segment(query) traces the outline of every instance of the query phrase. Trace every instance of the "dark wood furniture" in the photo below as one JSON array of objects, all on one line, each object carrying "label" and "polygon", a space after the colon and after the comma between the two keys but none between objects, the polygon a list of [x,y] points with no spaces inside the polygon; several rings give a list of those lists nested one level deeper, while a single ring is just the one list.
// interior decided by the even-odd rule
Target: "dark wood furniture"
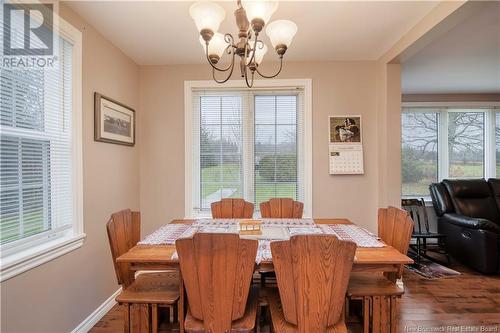
[{"label": "dark wood furniture", "polygon": [[122,286],[122,292],[116,297],[116,301],[122,306],[124,314],[124,332],[157,332],[158,326],[158,306],[166,306],[173,317],[179,297],[179,275],[176,271],[139,274],[136,279],[134,270],[130,269],[130,263],[117,262],[117,258],[126,253],[135,246],[140,239],[140,212],[132,212],[127,209],[113,214],[106,225],[109,242],[114,265],[118,283]]},{"label": "dark wood furniture", "polygon": [[[428,252],[434,252],[445,256],[448,264],[450,263],[450,259],[446,249],[446,234],[431,232],[430,229],[427,211],[424,199],[420,199],[402,199],[402,208],[408,212],[415,223],[417,228],[413,230],[412,239],[415,239],[415,244],[410,244],[410,248],[415,254],[416,264],[419,265],[422,257],[432,261],[437,261],[436,259],[427,255]],[[436,240],[436,244],[429,244],[427,240]]]},{"label": "dark wood furniture", "polygon": [[212,218],[246,218],[251,219],[253,216],[254,208],[254,204],[238,198],[236,199],[229,198],[225,198],[220,201],[211,203]]},{"label": "dark wood furniture", "polygon": [[274,332],[297,332],[301,333],[316,332],[347,332],[343,314],[344,299],[353,263],[356,246],[353,242],[343,241],[332,235],[302,235],[291,237],[290,241],[279,241],[270,243],[278,283],[279,295],[275,292],[273,297],[269,295],[268,299]]},{"label": "dark wood furniture", "polygon": [[224,333],[229,332],[251,332],[255,329],[258,295],[258,290],[250,288],[258,245],[257,240],[242,239],[236,234],[196,233],[192,238],[180,239],[176,241],[180,267],[189,303],[189,307],[184,325],[186,332]]},{"label": "dark wood furniture", "polygon": [[[372,333],[383,332],[389,332],[394,333],[397,331],[396,324],[397,304],[396,300],[405,292],[396,284],[396,280],[401,278],[403,270],[403,265],[400,265],[395,272],[384,272],[384,276],[375,274],[358,273],[352,274],[347,293],[346,302],[348,307],[349,300],[362,300],[364,332],[369,332],[371,327]],[[402,254],[406,254],[408,249],[414,224],[408,212],[394,207],[380,208],[378,212],[378,235],[384,243],[390,245]]]},{"label": "dark wood furniture", "polygon": [[268,201],[260,203],[260,210],[262,218],[302,218],[303,212],[303,203],[294,200],[290,198],[273,198]]}]

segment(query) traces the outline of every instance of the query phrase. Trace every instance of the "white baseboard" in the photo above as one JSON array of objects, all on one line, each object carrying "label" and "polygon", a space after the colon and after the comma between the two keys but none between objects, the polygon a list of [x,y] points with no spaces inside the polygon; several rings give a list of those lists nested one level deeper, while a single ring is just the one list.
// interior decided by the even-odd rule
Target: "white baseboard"
[{"label": "white baseboard", "polygon": [[94,311],[77,326],[71,333],[87,333],[116,303],[115,299],[121,291],[121,287],[115,292],[106,300]]}]

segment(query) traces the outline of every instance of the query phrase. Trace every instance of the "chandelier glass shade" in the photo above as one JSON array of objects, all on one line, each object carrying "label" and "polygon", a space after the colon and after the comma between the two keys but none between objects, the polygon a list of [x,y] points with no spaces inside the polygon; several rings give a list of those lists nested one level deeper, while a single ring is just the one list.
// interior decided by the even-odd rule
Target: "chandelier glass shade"
[{"label": "chandelier glass shade", "polygon": [[[197,2],[191,6],[189,12],[195,23],[200,35],[199,39],[205,53],[207,60],[211,67],[214,80],[219,83],[223,83],[229,80],[234,70],[236,56],[240,56],[240,73],[248,87],[252,87],[255,73],[265,78],[274,78],[281,72],[283,64],[283,57],[297,32],[297,27],[294,22],[287,20],[278,20],[268,24],[273,14],[277,9],[279,3],[274,0],[237,0],[237,8],[234,13],[238,30],[237,40],[229,33],[223,34],[218,32],[221,23],[225,17],[225,10],[216,3],[205,1]],[[259,68],[268,49],[259,36],[265,28],[266,33],[269,37],[279,60],[279,67],[274,74],[268,75],[262,73]],[[224,67],[218,65],[226,54],[230,59],[229,64]],[[216,73],[225,73],[223,78],[217,78]]]}]

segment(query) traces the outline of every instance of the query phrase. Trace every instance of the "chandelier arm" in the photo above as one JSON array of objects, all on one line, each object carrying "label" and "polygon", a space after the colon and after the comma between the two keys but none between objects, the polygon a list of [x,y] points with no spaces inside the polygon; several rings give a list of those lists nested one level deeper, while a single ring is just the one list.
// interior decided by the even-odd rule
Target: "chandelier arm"
[{"label": "chandelier arm", "polygon": [[213,64],[210,59],[209,57],[208,50],[208,42],[204,43],[206,44],[205,50],[206,48],[206,58],[208,62],[214,70],[222,72],[225,72],[229,70],[232,72],[234,65],[235,53],[233,49],[234,48],[235,48],[234,44],[234,40],[231,34],[228,33],[224,36],[224,40],[229,44],[226,48],[224,53],[231,54],[232,54],[232,56],[231,63],[225,68],[220,68]]},{"label": "chandelier arm", "polygon": [[[248,62],[248,64],[250,64],[254,61],[255,57],[256,50],[258,42],[259,42],[258,37],[258,33],[255,33],[254,45],[253,49],[250,49],[250,50],[252,53],[252,55]],[[247,56],[247,49],[249,45],[248,42],[245,46],[245,60]],[[264,45],[264,44],[261,40],[262,45]]]},{"label": "chandelier arm", "polygon": [[[254,74],[252,71],[251,75],[251,79],[250,83],[248,79],[247,66],[244,66],[244,76],[246,84],[248,88],[252,88],[254,81]],[[246,61],[242,59],[242,63],[244,61]]]},{"label": "chandelier arm", "polygon": [[271,75],[265,75],[260,72],[257,65],[256,69],[257,72],[261,77],[266,78],[273,78],[279,75],[282,70],[283,62],[283,58],[284,57],[280,56],[280,63],[278,71],[275,74]]},{"label": "chandelier arm", "polygon": [[234,55],[233,57],[232,66],[230,67],[229,72],[226,78],[222,80],[218,80],[215,75],[216,71],[216,69],[214,68],[212,68],[212,74],[214,81],[220,84],[227,82],[231,77],[233,72],[234,66]]}]

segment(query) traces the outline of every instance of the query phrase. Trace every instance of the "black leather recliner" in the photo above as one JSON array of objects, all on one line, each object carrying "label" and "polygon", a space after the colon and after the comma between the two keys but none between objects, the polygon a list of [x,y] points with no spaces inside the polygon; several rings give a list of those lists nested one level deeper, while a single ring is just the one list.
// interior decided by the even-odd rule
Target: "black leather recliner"
[{"label": "black leather recliner", "polygon": [[454,257],[471,267],[483,273],[500,273],[500,179],[489,179],[487,183],[484,179],[469,179],[467,180],[444,180],[440,183],[430,184],[430,192],[434,208],[438,217],[438,231],[447,235],[446,243],[448,252]]}]

